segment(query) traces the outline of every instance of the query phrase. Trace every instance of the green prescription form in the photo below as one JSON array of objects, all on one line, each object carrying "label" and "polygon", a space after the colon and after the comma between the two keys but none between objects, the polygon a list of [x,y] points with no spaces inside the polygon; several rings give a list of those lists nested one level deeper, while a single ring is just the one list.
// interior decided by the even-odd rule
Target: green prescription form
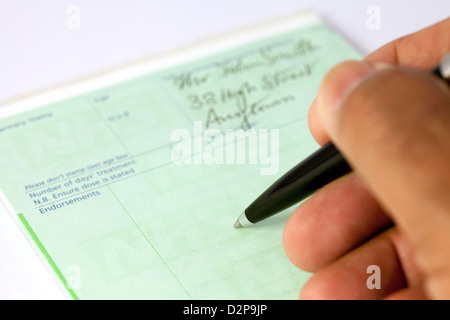
[{"label": "green prescription form", "polygon": [[360,58],[360,54],[312,12],[303,12],[237,31],[159,56],[142,59],[102,73],[40,92],[2,105],[0,111],[0,196],[6,211],[12,215],[69,298],[78,299],[295,299],[309,274],[294,267],[284,254],[281,238],[283,227],[291,209],[251,227],[237,230],[232,227],[238,215],[275,180],[318,147],[308,130],[307,113],[323,76],[333,65],[343,60]]}]

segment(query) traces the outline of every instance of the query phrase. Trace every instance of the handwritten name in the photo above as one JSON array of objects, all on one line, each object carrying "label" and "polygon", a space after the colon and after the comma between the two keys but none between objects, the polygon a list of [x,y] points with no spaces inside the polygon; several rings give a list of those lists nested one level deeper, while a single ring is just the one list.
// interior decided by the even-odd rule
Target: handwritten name
[{"label": "handwritten name", "polygon": [[193,75],[192,73],[182,73],[178,75],[173,79],[173,84],[177,89],[182,90],[186,88],[193,88],[198,87],[204,84],[208,81],[209,77],[208,73],[198,75],[198,74]]},{"label": "handwritten name", "polygon": [[229,76],[245,73],[262,67],[272,67],[280,62],[305,56],[320,49],[310,39],[300,39],[286,49],[279,50],[269,47],[261,48],[258,52],[257,60],[246,61],[244,57],[241,57],[234,61],[226,61],[218,64],[218,66],[222,71],[222,76],[226,77]]}]

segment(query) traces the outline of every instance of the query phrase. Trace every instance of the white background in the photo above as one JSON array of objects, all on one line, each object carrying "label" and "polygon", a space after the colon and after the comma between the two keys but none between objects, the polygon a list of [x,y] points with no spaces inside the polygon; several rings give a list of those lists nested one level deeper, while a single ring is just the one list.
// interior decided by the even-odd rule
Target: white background
[{"label": "white background", "polygon": [[[322,18],[344,36],[363,54],[367,54],[387,42],[408,33],[413,32],[448,17],[450,13],[450,0],[444,0],[295,0],[118,0],[0,0],[0,101],[62,81],[85,75],[129,60],[175,48],[193,41],[265,20],[277,17],[307,8],[315,10]],[[0,299],[64,299],[64,296],[19,229],[7,213],[0,211]],[[371,29],[366,25],[371,13],[366,11],[372,4],[380,8],[380,29]],[[68,9],[71,4],[80,9],[79,29],[70,24]]]}]

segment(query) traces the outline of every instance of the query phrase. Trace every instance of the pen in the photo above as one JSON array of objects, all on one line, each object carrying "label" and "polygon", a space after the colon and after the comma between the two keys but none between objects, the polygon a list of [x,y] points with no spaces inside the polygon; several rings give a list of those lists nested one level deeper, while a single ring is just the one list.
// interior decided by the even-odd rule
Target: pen
[{"label": "pen", "polygon": [[[238,218],[234,225],[235,228],[246,227],[263,220],[305,199],[316,191],[330,182],[346,174],[352,170],[344,158],[331,141],[319,149],[286,173],[265,191],[253,202],[244,211]],[[430,73],[448,82],[450,79],[450,52],[441,61],[439,65],[430,71]]]}]

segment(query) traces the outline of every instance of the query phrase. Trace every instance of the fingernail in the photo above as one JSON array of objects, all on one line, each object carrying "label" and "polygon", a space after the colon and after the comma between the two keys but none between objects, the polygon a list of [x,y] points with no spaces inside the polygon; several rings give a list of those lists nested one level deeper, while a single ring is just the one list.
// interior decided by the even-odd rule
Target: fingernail
[{"label": "fingernail", "polygon": [[319,91],[317,100],[321,108],[336,108],[344,97],[348,91],[350,91],[352,87],[356,86],[362,79],[374,72],[375,68],[370,64],[366,62],[352,61],[348,61],[341,63],[334,67],[327,73],[322,82]]},{"label": "fingernail", "polygon": [[330,70],[324,78],[319,89],[316,102],[319,115],[325,127],[327,127],[328,117],[338,108],[345,96],[365,78],[379,69],[383,69],[389,66],[384,63],[378,63],[363,61],[347,61],[339,64]]}]

